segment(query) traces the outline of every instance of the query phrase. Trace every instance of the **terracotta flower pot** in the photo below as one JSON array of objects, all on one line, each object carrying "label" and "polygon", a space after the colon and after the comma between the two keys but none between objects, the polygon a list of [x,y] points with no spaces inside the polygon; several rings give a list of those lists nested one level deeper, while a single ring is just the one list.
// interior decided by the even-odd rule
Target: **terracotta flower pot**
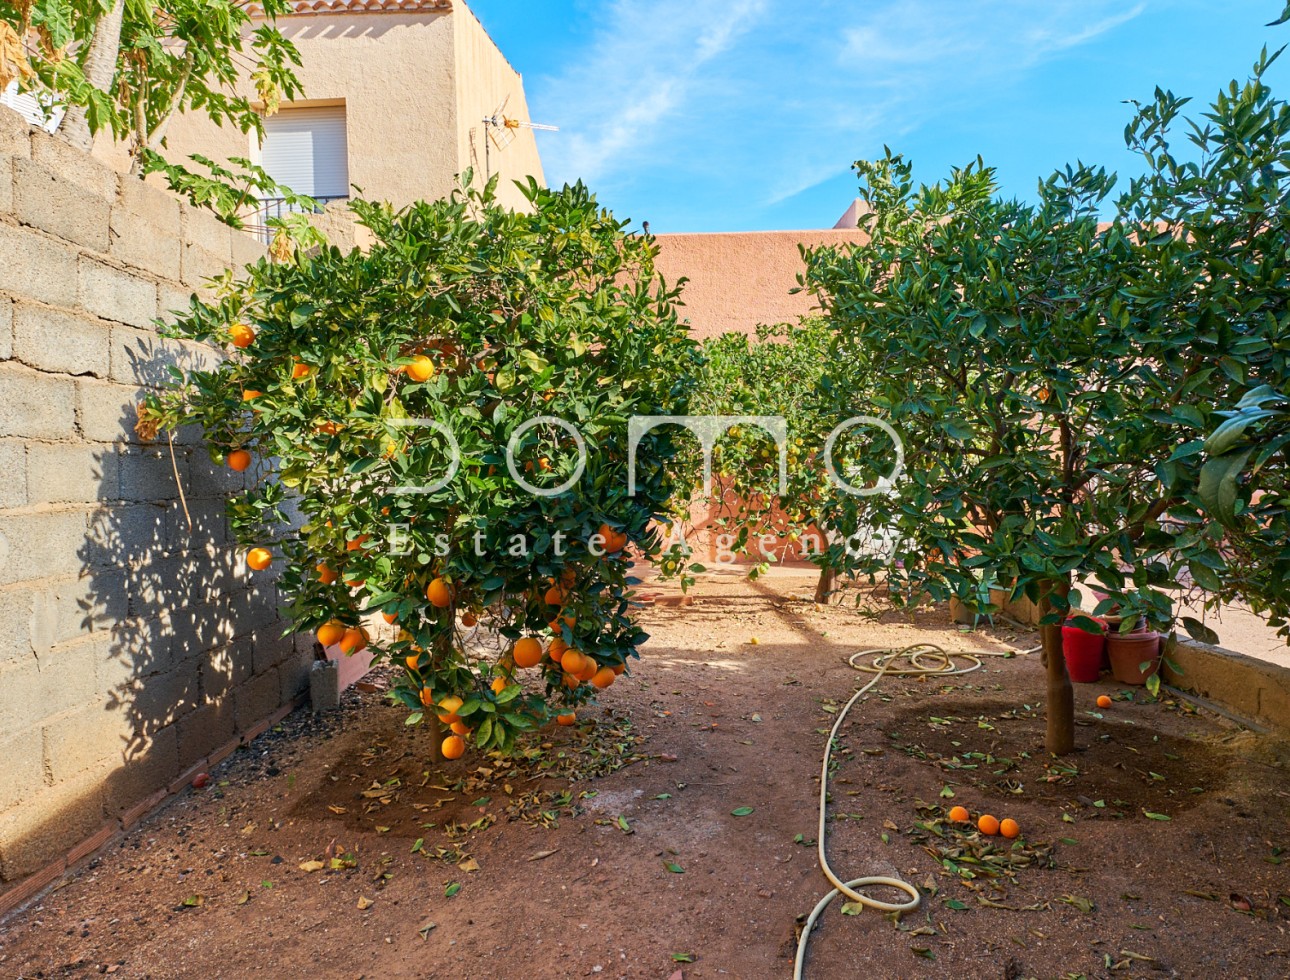
[{"label": "terracotta flower pot", "polygon": [[1148,678],[1158,671],[1160,659],[1160,634],[1148,631],[1123,634],[1111,632],[1107,640],[1107,651],[1114,678],[1121,683],[1140,686],[1145,684]]}]

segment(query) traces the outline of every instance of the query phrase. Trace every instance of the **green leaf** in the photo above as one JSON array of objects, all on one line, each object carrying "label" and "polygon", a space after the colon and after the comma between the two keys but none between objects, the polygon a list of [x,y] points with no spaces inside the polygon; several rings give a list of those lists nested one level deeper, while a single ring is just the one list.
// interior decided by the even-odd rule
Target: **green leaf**
[{"label": "green leaf", "polygon": [[754,808],[747,806],[741,806],[731,811],[731,815],[738,817],[742,817],[747,816],[754,812]]},{"label": "green leaf", "polygon": [[1211,457],[1222,456],[1238,444],[1245,429],[1257,419],[1251,415],[1243,414],[1228,419],[1219,426],[1204,442],[1204,452]]},{"label": "green leaf", "polygon": [[1213,569],[1194,561],[1189,564],[1189,571],[1196,584],[1206,591],[1213,592],[1221,591],[1223,587],[1222,579]]},{"label": "green leaf", "polygon": [[1253,450],[1246,451],[1208,460],[1201,469],[1198,490],[1201,500],[1220,522],[1228,526],[1235,524],[1235,506],[1237,495],[1237,481]]},{"label": "green leaf", "polygon": [[1088,914],[1094,911],[1096,906],[1093,901],[1086,898],[1069,894],[1063,896],[1061,901],[1074,907],[1083,913]]},{"label": "green leaf", "polygon": [[457,882],[451,882],[445,889],[444,894],[446,898],[451,898],[460,892],[462,885]]},{"label": "green leaf", "polygon": [[664,866],[670,873],[680,874],[684,873],[684,869],[679,865],[673,862],[666,860],[663,861]]},{"label": "green leaf", "polygon": [[1144,808],[1143,813],[1149,819],[1157,821],[1170,821],[1171,817],[1165,814],[1147,811]]},{"label": "green leaf", "polygon": [[1182,616],[1181,622],[1187,632],[1192,638],[1204,643],[1212,645],[1217,645],[1220,639],[1217,633],[1202,622],[1192,617]]},{"label": "green leaf", "polygon": [[671,958],[674,962],[683,963],[691,963],[695,961],[694,955],[690,953],[671,953]]}]

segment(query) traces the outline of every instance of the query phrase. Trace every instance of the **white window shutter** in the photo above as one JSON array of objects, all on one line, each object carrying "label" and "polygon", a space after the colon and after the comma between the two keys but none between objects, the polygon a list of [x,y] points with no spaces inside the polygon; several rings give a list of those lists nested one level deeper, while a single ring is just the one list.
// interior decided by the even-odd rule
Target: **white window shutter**
[{"label": "white window shutter", "polygon": [[52,133],[56,131],[65,113],[65,107],[58,105],[48,105],[48,99],[43,101],[30,93],[19,93],[16,79],[0,92],[0,105],[5,105],[21,114],[30,124],[38,126]]},{"label": "white window shutter", "polygon": [[343,198],[349,195],[345,110],[343,106],[286,108],[267,118],[261,153],[261,165],[274,180],[298,193],[321,198]]}]

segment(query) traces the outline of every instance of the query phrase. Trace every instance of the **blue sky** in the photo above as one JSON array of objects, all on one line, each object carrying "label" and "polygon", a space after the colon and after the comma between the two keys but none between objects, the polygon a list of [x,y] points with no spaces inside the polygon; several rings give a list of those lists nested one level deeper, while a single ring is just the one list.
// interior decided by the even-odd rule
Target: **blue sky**
[{"label": "blue sky", "polygon": [[[1245,77],[1261,46],[1290,43],[1290,26],[1265,28],[1283,9],[1278,0],[671,0],[466,0],[523,76],[533,121],[560,126],[561,132],[538,134],[548,183],[584,179],[618,216],[650,221],[653,232],[830,228],[856,195],[852,161],[881,155],[884,143],[915,161],[918,179],[934,180],[979,154],[995,168],[1006,194],[1031,197],[1038,177],[1075,160],[1098,163],[1127,176],[1137,168],[1122,141],[1132,99],[1149,100],[1156,84],[1207,102],[1228,79]],[[1289,51],[1267,77],[1284,98],[1290,80]]]}]

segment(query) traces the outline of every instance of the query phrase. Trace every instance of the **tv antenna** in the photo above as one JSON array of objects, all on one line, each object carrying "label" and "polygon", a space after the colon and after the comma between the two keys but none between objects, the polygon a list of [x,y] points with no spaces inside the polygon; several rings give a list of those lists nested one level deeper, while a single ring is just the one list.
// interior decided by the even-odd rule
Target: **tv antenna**
[{"label": "tv antenna", "polygon": [[523,121],[505,115],[505,110],[511,96],[507,95],[493,113],[483,119],[485,130],[485,181],[491,179],[491,155],[490,144],[496,147],[499,153],[504,150],[514,141],[519,130],[524,129],[539,131],[558,132],[560,127]]}]

